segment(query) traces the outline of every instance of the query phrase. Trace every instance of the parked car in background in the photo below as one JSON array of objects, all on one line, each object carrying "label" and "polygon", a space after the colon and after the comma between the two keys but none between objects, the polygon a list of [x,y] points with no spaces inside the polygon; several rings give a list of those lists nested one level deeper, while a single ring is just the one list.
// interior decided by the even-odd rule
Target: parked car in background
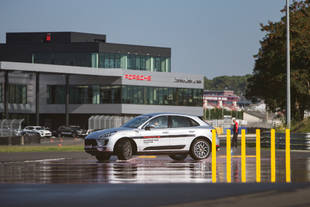
[{"label": "parked car in background", "polygon": [[78,137],[82,137],[86,136],[86,134],[85,130],[81,129],[80,126],[76,126],[70,125],[72,126],[62,126],[58,127],[57,132],[56,132],[58,137],[65,136]]},{"label": "parked car in background", "polygon": [[44,127],[40,126],[27,126],[19,133],[22,135],[28,134],[31,133],[37,133],[41,136],[39,137],[50,137],[52,136],[52,132],[50,130],[46,130]]}]

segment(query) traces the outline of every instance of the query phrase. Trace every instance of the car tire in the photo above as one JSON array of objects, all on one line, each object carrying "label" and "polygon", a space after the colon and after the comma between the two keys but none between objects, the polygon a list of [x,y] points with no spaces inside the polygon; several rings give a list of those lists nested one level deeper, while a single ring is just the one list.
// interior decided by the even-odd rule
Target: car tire
[{"label": "car tire", "polygon": [[210,154],[211,150],[211,146],[210,141],[209,143],[206,139],[198,138],[200,139],[195,139],[192,144],[190,150],[190,154],[193,159],[198,160],[207,159]]},{"label": "car tire", "polygon": [[183,161],[187,156],[187,154],[172,154],[168,156],[170,157],[170,158],[177,161]]},{"label": "car tire", "polygon": [[132,156],[132,152],[133,152],[131,144],[129,140],[128,139],[124,139],[120,141],[119,141],[116,147],[116,154],[119,160],[127,160],[131,158]]},{"label": "car tire", "polygon": [[107,153],[103,153],[101,154],[96,156],[96,159],[99,161],[106,161],[110,159],[111,155],[112,154]]}]

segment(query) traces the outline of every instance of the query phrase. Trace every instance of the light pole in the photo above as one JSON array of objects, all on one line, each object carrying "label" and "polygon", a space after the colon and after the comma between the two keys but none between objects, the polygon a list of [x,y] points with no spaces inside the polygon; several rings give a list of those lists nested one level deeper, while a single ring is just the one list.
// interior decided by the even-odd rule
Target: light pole
[{"label": "light pole", "polygon": [[289,16],[289,0],[286,0],[286,14],[287,20],[286,24],[287,44],[287,128],[291,129],[291,102],[290,85],[290,33]]}]

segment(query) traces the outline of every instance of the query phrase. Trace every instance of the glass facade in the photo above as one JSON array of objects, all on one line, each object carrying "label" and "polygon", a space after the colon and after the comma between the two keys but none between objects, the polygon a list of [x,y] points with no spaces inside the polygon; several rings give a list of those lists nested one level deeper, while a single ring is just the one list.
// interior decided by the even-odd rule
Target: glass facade
[{"label": "glass facade", "polygon": [[170,57],[147,56],[131,54],[109,53],[36,53],[32,55],[32,62],[34,63],[53,64],[62,65],[79,66],[99,68],[118,68],[127,69],[148,71],[163,72],[171,72],[171,64]]},{"label": "glass facade", "polygon": [[[8,103],[15,104],[27,104],[27,85],[15,84],[9,84],[8,87]],[[0,101],[2,104],[4,99],[3,94],[4,96],[3,89],[3,85],[0,85]]]},{"label": "glass facade", "polygon": [[[111,104],[116,103],[121,104],[136,104],[159,105],[167,105],[190,106],[202,106],[202,97],[203,89],[175,88],[153,87],[139,86],[119,85],[105,86],[93,85],[91,86],[70,86],[69,92],[70,96],[69,104]],[[62,85],[48,85],[47,89],[48,91],[48,95],[47,104],[65,104],[65,87]]]},{"label": "glass facade", "polygon": [[95,57],[96,56],[89,53],[37,53],[32,55],[32,61],[33,63],[52,64],[61,65],[78,66],[91,67],[95,66],[97,61]]}]

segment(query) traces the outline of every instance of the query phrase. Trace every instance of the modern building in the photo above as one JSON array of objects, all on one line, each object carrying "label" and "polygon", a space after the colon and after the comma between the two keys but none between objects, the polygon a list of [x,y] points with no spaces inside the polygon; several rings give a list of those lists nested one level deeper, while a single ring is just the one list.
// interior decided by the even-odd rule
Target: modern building
[{"label": "modern building", "polygon": [[93,115],[135,115],[153,112],[180,112],[202,116],[203,112],[202,106],[203,76],[199,75],[171,73],[171,49],[169,48],[107,43],[105,35],[70,32],[41,32],[39,33],[6,33],[6,44],[0,44],[0,88],[0,109],[3,118],[24,118],[27,124],[45,125],[54,128],[64,124],[70,124],[79,125],[86,129],[88,118]]},{"label": "modern building", "polygon": [[238,111],[241,109],[240,108],[237,104],[240,99],[240,97],[234,94],[234,91],[228,90],[219,91],[205,90],[203,93],[203,108],[206,109],[215,109],[213,108],[224,109],[230,111]]}]

